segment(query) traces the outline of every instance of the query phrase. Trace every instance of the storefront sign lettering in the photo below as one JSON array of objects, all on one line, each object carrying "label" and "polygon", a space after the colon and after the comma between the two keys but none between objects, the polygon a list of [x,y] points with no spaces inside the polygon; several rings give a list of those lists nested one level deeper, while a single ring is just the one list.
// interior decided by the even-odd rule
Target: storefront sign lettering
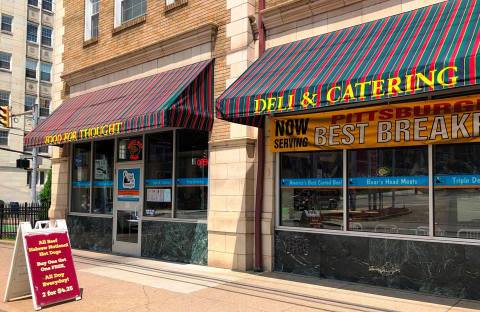
[{"label": "storefront sign lettering", "polygon": [[255,114],[262,114],[276,112],[285,112],[303,109],[309,109],[319,107],[319,103],[327,103],[332,105],[346,103],[354,101],[364,101],[369,97],[376,99],[401,95],[411,94],[427,88],[433,89],[436,87],[442,87],[447,88],[456,86],[458,81],[458,67],[454,66],[449,66],[441,69],[433,69],[426,73],[417,72],[413,72],[402,77],[394,77],[383,79],[363,80],[349,83],[345,85],[336,85],[330,86],[319,93],[313,92],[305,92],[300,96],[292,94],[256,99],[254,104],[255,110]]},{"label": "storefront sign lettering", "polygon": [[120,133],[121,129],[122,122],[117,122],[115,123],[107,124],[94,127],[71,131],[65,132],[64,133],[48,135],[44,137],[44,144],[61,144],[71,142],[99,137],[114,135]]},{"label": "storefront sign lettering", "polygon": [[480,96],[455,98],[402,104],[395,104],[305,115],[301,115],[293,117],[273,117],[270,126],[270,132],[272,140],[272,152],[317,150],[324,149],[339,149],[406,146],[436,143],[454,143],[480,141]]}]

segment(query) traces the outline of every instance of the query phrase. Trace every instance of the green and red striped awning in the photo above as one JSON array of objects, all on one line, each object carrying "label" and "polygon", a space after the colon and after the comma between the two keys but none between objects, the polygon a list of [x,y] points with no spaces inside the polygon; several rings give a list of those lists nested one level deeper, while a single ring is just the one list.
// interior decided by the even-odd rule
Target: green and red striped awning
[{"label": "green and red striped awning", "polygon": [[25,145],[30,147],[45,145],[56,145],[76,141],[88,140],[96,137],[147,130],[156,128],[179,127],[206,130],[211,130],[213,123],[213,61],[204,61],[198,63],[110,87],[68,99],[45,120],[25,137]]},{"label": "green and red striped awning", "polygon": [[318,109],[325,106],[376,100],[451,88],[475,85],[480,84],[480,1],[466,0],[452,0],[367,23],[269,49],[238,79],[221,95],[216,104],[218,117],[229,121],[258,126],[262,124],[262,116],[277,113]]}]

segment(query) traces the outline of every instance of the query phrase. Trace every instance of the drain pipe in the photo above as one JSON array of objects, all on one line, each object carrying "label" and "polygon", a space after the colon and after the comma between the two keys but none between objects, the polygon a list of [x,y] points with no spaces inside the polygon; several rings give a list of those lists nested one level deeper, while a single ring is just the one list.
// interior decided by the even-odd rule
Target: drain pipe
[{"label": "drain pipe", "polygon": [[[254,222],[254,235],[255,257],[254,270],[258,272],[263,271],[263,258],[262,241],[261,224],[263,205],[264,182],[265,156],[265,119],[262,119],[262,125],[258,128],[257,143],[257,172],[256,181],[257,179],[256,188]],[[258,0],[258,19],[257,23],[258,27],[259,53],[259,57],[261,57],[265,51],[265,30],[263,24],[262,12],[265,8],[265,0]]]}]

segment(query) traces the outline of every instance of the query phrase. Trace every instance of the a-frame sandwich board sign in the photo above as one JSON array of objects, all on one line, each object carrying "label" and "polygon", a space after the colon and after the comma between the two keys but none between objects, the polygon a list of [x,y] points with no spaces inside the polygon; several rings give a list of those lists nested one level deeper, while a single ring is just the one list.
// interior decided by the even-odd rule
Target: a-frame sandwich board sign
[{"label": "a-frame sandwich board sign", "polygon": [[38,221],[33,230],[29,222],[21,222],[18,229],[5,295],[4,303],[16,298],[32,295],[33,309],[37,310],[49,305],[73,299],[80,300],[81,296],[72,255],[67,228],[65,220]]}]

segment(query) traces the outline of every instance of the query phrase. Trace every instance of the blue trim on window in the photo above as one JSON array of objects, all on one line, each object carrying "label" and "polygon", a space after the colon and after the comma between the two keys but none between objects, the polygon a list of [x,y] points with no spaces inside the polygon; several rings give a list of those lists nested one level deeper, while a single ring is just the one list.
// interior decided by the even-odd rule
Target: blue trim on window
[{"label": "blue trim on window", "polygon": [[428,176],[398,176],[376,177],[357,177],[348,179],[349,186],[366,187],[404,187],[408,186],[415,187],[424,186],[428,186]]},{"label": "blue trim on window", "polygon": [[97,180],[93,182],[93,186],[102,187],[113,187],[113,180]]},{"label": "blue trim on window", "polygon": [[480,188],[480,175],[435,175],[434,178],[434,185],[437,186],[477,186],[477,184]]},{"label": "blue trim on window", "polygon": [[177,179],[176,180],[176,184],[180,186],[207,186],[208,184],[208,178],[179,178]]},{"label": "blue trim on window", "polygon": [[281,179],[281,186],[290,187],[343,187],[343,178],[290,178],[288,179]]},{"label": "blue trim on window", "polygon": [[83,188],[90,187],[91,184],[90,181],[74,181],[73,183],[72,181],[72,186],[78,188]]},{"label": "blue trim on window", "polygon": [[146,179],[145,182],[145,186],[171,186],[172,184],[172,179]]}]

